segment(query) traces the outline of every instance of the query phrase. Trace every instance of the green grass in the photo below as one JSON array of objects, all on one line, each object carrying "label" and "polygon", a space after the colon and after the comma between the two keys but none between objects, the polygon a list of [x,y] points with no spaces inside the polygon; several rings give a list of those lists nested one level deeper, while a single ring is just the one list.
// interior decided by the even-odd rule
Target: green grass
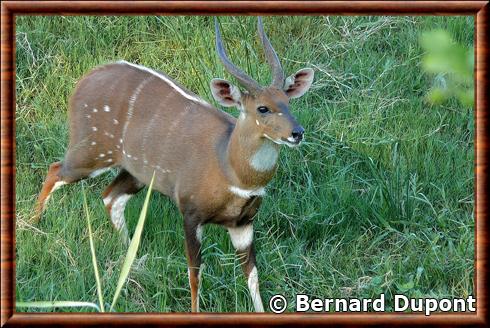
[{"label": "green grass", "polygon": [[[415,297],[465,297],[474,291],[474,128],[473,111],[453,100],[442,106],[433,106],[423,101],[435,78],[422,72],[419,38],[423,31],[441,28],[448,30],[458,43],[473,45],[473,17],[265,17],[264,26],[288,74],[306,66],[315,68],[315,81],[311,91],[291,104],[292,110],[307,131],[305,144],[298,149],[283,149],[279,168],[255,221],[257,257],[262,296],[266,304],[272,295],[280,293],[291,301],[298,292],[317,297],[375,297],[384,292],[388,301],[396,292]],[[39,226],[29,224],[35,201],[50,163],[62,159],[67,146],[67,100],[78,79],[96,65],[123,59],[161,70],[207,100],[213,101],[208,85],[212,77],[230,78],[219,63],[214,50],[213,21],[208,17],[18,17],[16,41],[16,151],[16,295],[17,301],[80,301],[96,303],[98,299],[84,210],[81,184],[69,185],[54,193]],[[116,311],[145,312],[190,311],[190,300],[181,216],[174,205],[158,193],[153,192],[137,259],[115,307]],[[207,225],[204,230],[203,253],[204,268],[201,301],[201,311],[219,312],[251,311],[253,307],[239,264],[225,229]],[[104,298],[110,300],[114,293],[127,248],[120,243],[105,212],[100,194],[117,173],[113,171],[99,178],[84,180]],[[270,73],[258,44],[255,28],[256,20],[250,17],[221,17],[223,35],[231,58],[262,84],[269,83]],[[126,214],[130,232],[134,231],[146,192],[142,192],[128,203]],[[86,311],[91,309],[56,308],[56,311]],[[39,311],[32,307],[18,311]]]}]

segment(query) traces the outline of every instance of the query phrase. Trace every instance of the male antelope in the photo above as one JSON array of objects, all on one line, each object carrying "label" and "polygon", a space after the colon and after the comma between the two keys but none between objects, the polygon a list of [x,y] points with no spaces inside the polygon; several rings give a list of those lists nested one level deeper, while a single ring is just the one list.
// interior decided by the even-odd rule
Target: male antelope
[{"label": "male antelope", "polygon": [[258,31],[268,62],[272,69],[273,81],[269,87],[262,87],[230,62],[223,47],[217,20],[215,24],[217,53],[225,68],[238,80],[245,90],[241,91],[225,79],[213,79],[210,84],[213,96],[224,107],[238,107],[240,114],[237,119],[213,107],[193,93],[186,90],[164,74],[145,67],[123,61],[94,69],[79,82],[70,101],[70,142],[64,161],[51,164],[37,203],[36,221],[38,220],[51,193],[59,186],[97,175],[111,167],[121,167],[121,172],[103,193],[103,199],[113,224],[127,241],[128,235],[123,212],[127,201],[155,176],[154,188],[172,199],[183,215],[192,311],[199,311],[198,289],[200,277],[202,225],[210,223],[219,224],[227,228],[233,245],[241,259],[255,309],[260,312],[264,310],[260,295],[253,243],[253,219],[265,193],[265,187],[275,173],[280,145],[297,146],[302,140],[304,131],[289,111],[289,99],[300,97],[310,88],[313,78],[313,71],[307,68],[299,71],[285,80],[281,64],[264,31],[259,17]]}]

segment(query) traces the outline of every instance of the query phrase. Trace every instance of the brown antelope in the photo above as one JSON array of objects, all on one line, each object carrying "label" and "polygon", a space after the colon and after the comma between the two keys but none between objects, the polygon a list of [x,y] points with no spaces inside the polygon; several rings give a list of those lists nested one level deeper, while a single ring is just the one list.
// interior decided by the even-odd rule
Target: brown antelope
[{"label": "brown antelope", "polygon": [[218,24],[215,19],[216,47],[218,55],[226,70],[236,78],[245,90],[240,89],[223,79],[212,79],[210,84],[213,97],[224,107],[238,107],[240,113],[238,119],[212,106],[162,73],[142,66],[123,61],[98,67],[86,75],[77,85],[69,103],[70,142],[63,161],[51,164],[37,203],[36,220],[38,220],[51,193],[61,185],[75,182],[87,177],[93,177],[112,167],[119,167],[121,172],[103,193],[103,200],[114,226],[127,241],[128,235],[123,211],[129,199],[150,181],[155,171],[154,188],[172,199],[183,215],[192,311],[199,311],[199,291],[201,258],[200,251],[203,225],[210,223],[222,225],[228,230],[233,245],[242,260],[242,265],[256,312],[264,311],[260,295],[253,242],[253,220],[265,191],[265,187],[276,171],[280,145],[297,146],[302,141],[304,130],[289,111],[289,100],[303,95],[313,83],[313,69],[305,68],[285,79],[280,62],[264,31],[259,17],[258,31],[273,78],[271,86],[263,87],[230,62],[223,47]]}]

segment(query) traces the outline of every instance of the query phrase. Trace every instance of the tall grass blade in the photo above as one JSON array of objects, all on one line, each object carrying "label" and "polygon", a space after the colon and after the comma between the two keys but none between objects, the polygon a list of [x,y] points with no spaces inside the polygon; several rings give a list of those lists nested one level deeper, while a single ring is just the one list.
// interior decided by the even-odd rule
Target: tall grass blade
[{"label": "tall grass blade", "polygon": [[89,238],[92,262],[94,269],[96,284],[97,291],[101,312],[105,312],[101,284],[100,276],[98,270],[96,255],[95,250],[92,233],[90,218],[87,202],[86,195],[84,188],[82,183],[82,191],[84,203],[84,207],[86,215],[87,223],[89,234]]},{"label": "tall grass blade", "polygon": [[101,310],[97,304],[91,302],[69,301],[39,301],[37,302],[16,302],[16,307],[23,308],[46,308],[69,307],[88,307],[96,309],[99,313]]},{"label": "tall grass blade", "polygon": [[136,256],[137,251],[139,247],[142,232],[147,212],[150,197],[155,175],[154,171],[145,200],[140,215],[135,231],[127,252],[125,260],[122,267],[121,274],[120,274],[115,294],[111,305],[110,310],[112,312],[115,304],[119,296],[123,286],[128,278],[129,272]]}]

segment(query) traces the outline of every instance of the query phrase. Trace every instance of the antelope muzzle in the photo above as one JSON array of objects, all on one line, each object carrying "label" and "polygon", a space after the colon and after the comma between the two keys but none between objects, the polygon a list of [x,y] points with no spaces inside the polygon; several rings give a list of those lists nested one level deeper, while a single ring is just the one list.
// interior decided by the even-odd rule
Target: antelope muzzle
[{"label": "antelope muzzle", "polygon": [[291,136],[287,138],[287,144],[291,146],[298,146],[301,142],[303,140],[304,134],[305,131],[303,127],[299,125],[297,125],[293,127],[291,134]]}]

